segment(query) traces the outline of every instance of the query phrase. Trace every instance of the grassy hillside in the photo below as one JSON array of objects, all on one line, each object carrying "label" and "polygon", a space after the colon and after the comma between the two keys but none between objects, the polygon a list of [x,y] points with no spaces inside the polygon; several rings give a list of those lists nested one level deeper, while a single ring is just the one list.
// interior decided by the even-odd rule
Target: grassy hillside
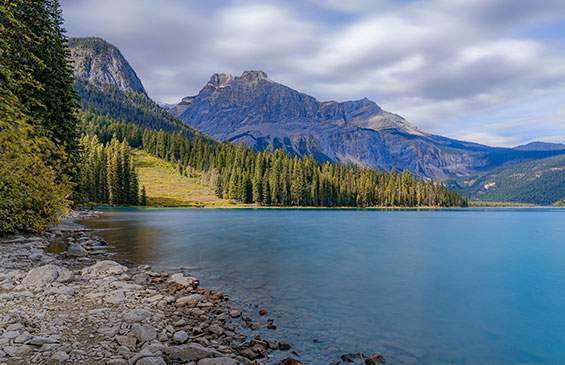
[{"label": "grassy hillside", "polygon": [[460,179],[456,182],[461,192],[472,200],[499,202],[515,202],[545,205],[551,205],[565,198],[565,156],[562,155],[524,163],[510,167],[494,169],[484,174]]},{"label": "grassy hillside", "polygon": [[199,207],[206,206],[233,206],[234,204],[227,200],[217,198],[214,194],[213,188],[202,185],[202,175],[196,174],[192,178],[181,176],[169,162],[152,156],[145,152],[140,150],[134,151],[139,179],[139,186],[145,186],[148,199],[148,206],[190,207],[191,206]]}]

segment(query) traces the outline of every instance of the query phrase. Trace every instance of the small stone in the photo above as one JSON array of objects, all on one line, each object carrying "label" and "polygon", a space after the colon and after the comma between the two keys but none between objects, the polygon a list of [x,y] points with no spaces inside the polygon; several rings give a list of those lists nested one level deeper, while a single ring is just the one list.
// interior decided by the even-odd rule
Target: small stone
[{"label": "small stone", "polygon": [[22,344],[25,343],[31,339],[32,337],[28,332],[24,332],[24,333],[14,339],[14,343],[18,344]]},{"label": "small stone", "polygon": [[251,360],[252,360],[256,359],[259,355],[252,350],[250,349],[246,349],[242,351],[241,350],[240,355],[245,357]]},{"label": "small stone", "polygon": [[66,254],[70,257],[83,257],[88,255],[88,251],[81,245],[79,244],[69,244],[68,247]]},{"label": "small stone", "polygon": [[53,338],[39,336],[35,336],[27,343],[32,345],[41,346],[47,344],[55,344],[59,342],[59,341]]},{"label": "small stone", "polygon": [[263,316],[267,314],[268,313],[266,309],[262,308],[260,309],[259,310],[259,315]]},{"label": "small stone", "polygon": [[116,342],[123,346],[124,346],[131,350],[135,350],[135,346],[137,343],[137,338],[136,338],[132,336],[116,336]]},{"label": "small stone", "polygon": [[180,360],[186,362],[190,361],[194,361],[206,358],[215,357],[223,357],[224,355],[214,350],[195,343],[191,343],[182,345],[170,347],[169,350],[169,358],[172,360]]},{"label": "small stone", "polygon": [[140,352],[135,355],[129,360],[129,364],[132,365],[137,364],[140,359],[148,357],[154,357],[155,355],[147,349],[142,349]]},{"label": "small stone", "polygon": [[189,305],[194,305],[198,303],[203,300],[203,296],[199,294],[193,294],[191,295],[182,297],[176,300],[175,305],[178,307]]},{"label": "small stone", "polygon": [[241,312],[237,310],[231,310],[229,313],[230,317],[235,318],[237,318],[241,316]]},{"label": "small stone", "polygon": [[105,364],[108,365],[128,365],[128,362],[123,359],[117,358],[115,359],[111,359]]},{"label": "small stone", "polygon": [[201,365],[236,365],[237,363],[236,361],[230,358],[226,357],[221,357],[217,358],[208,358],[200,360],[198,364]]},{"label": "small stone", "polygon": [[18,331],[9,331],[5,332],[0,336],[1,338],[10,340],[15,338],[19,336],[20,334],[20,332]]},{"label": "small stone", "polygon": [[159,335],[157,339],[162,342],[163,342],[167,341],[169,337],[166,330],[164,328]]},{"label": "small stone", "polygon": [[131,323],[136,322],[140,322],[152,316],[151,312],[142,308],[136,308],[127,312],[123,315],[123,320],[126,322]]},{"label": "small stone", "polygon": [[180,273],[176,273],[172,275],[168,281],[168,283],[173,284],[181,288],[196,288],[199,284],[199,283],[198,279],[191,277],[187,277],[183,275],[185,274]]},{"label": "small stone", "polygon": [[53,361],[62,362],[69,360],[69,356],[66,352],[62,351],[57,351],[51,356],[51,360]]},{"label": "small stone", "polygon": [[128,348],[124,346],[120,346],[117,351],[118,353],[118,355],[129,358],[130,356],[131,358],[131,352]]},{"label": "small stone", "polygon": [[278,345],[279,350],[284,351],[290,350],[291,346],[290,344],[283,342],[279,342]]},{"label": "small stone", "polygon": [[17,331],[24,328],[24,326],[20,323],[15,323],[10,325],[5,329],[8,331]]},{"label": "small stone", "polygon": [[76,291],[72,288],[64,285],[59,287],[54,288],[50,288],[48,292],[50,294],[64,295],[71,296],[75,295]]},{"label": "small stone", "polygon": [[173,324],[175,325],[173,326],[177,327],[181,327],[186,325],[188,323],[183,319],[181,319]]},{"label": "small stone", "polygon": [[55,282],[67,282],[72,280],[72,273],[70,270],[50,264],[35,268],[29,271],[23,280],[22,284],[29,287],[41,287],[47,284]]},{"label": "small stone", "polygon": [[370,365],[385,364],[386,363],[385,359],[381,353],[377,352],[365,359],[365,363],[366,365]]},{"label": "small stone", "polygon": [[150,325],[143,325],[136,324],[131,333],[142,343],[154,340],[157,336],[156,331],[154,327]]},{"label": "small stone", "polygon": [[136,362],[135,365],[166,365],[166,362],[160,357],[145,357]]},{"label": "small stone", "polygon": [[106,296],[104,298],[104,302],[116,305],[123,303],[126,299],[126,297],[123,292],[119,291],[112,295]]},{"label": "small stone", "polygon": [[173,340],[174,342],[182,344],[188,340],[188,336],[187,332],[183,331],[176,331],[173,336]]},{"label": "small stone", "polygon": [[115,262],[110,260],[105,260],[97,263],[91,266],[83,268],[82,272],[81,272],[83,276],[90,276],[111,275],[118,275],[123,273],[127,271],[127,267],[126,267]]},{"label": "small stone", "polygon": [[20,346],[4,346],[3,351],[9,355],[11,357],[17,357],[22,356],[29,353],[33,351],[32,347],[27,345],[24,345]]},{"label": "small stone", "polygon": [[114,337],[119,332],[119,328],[117,327],[102,327],[98,329],[97,328],[97,332],[107,337]]},{"label": "small stone", "polygon": [[215,334],[219,336],[223,334],[224,332],[223,328],[217,325],[212,325],[208,327],[208,329],[210,332]]}]

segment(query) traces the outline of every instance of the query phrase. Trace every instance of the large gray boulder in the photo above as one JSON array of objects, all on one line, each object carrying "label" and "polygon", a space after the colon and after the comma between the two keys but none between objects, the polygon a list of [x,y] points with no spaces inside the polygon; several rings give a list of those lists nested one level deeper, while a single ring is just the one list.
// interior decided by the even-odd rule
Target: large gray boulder
[{"label": "large gray boulder", "polygon": [[22,284],[28,287],[42,287],[48,284],[56,282],[62,283],[71,281],[73,277],[72,272],[68,269],[50,264],[35,268],[29,271],[27,275],[23,278]]}]

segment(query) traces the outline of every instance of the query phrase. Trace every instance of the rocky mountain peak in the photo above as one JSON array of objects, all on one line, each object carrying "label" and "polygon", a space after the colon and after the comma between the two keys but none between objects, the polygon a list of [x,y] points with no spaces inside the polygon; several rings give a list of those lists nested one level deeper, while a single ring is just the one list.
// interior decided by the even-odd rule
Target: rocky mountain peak
[{"label": "rocky mountain peak", "polygon": [[248,81],[252,81],[265,80],[269,80],[266,73],[265,72],[260,70],[255,70],[257,71],[244,71],[240,77],[241,80]]},{"label": "rocky mountain peak", "polygon": [[221,86],[227,84],[233,80],[233,76],[228,74],[220,73],[215,73],[210,77],[209,84],[211,84],[215,86]]},{"label": "rocky mountain peak", "polygon": [[142,83],[133,69],[118,49],[113,45],[100,38],[73,38],[69,40],[69,48],[71,52],[70,60],[76,80],[84,81],[102,88],[106,84],[117,86],[121,91],[134,91],[146,94],[145,90]]}]

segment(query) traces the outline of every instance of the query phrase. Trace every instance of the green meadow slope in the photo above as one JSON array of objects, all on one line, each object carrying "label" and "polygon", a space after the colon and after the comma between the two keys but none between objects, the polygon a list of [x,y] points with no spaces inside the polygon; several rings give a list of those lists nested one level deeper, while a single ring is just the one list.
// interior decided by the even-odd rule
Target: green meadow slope
[{"label": "green meadow slope", "polygon": [[208,206],[212,207],[227,206],[235,206],[231,201],[217,198],[214,194],[213,188],[203,183],[203,177],[201,173],[193,173],[191,177],[181,176],[170,163],[162,159],[152,156],[141,150],[134,150],[139,180],[139,186],[145,186],[149,206],[188,207],[201,207]]}]

